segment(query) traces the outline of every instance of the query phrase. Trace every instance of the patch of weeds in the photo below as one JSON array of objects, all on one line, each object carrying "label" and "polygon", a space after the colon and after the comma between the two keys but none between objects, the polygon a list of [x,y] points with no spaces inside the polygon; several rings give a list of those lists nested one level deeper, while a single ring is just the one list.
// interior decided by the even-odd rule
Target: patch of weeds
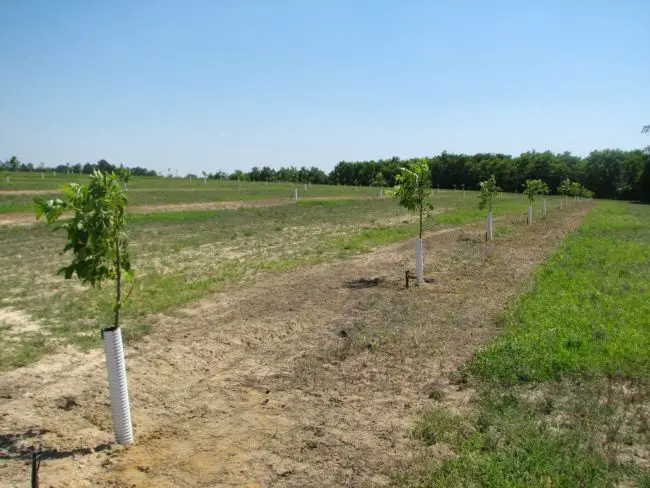
[{"label": "patch of weeds", "polygon": [[43,355],[53,353],[56,349],[57,344],[51,338],[39,333],[24,334],[16,344],[12,344],[12,347],[6,347],[5,343],[0,350],[0,370],[6,370],[25,366],[41,358]]},{"label": "patch of weeds", "polygon": [[493,229],[493,234],[495,238],[508,236],[514,234],[516,231],[515,227],[510,225],[502,225],[500,226],[495,226],[494,231]]},{"label": "patch of weeds", "polygon": [[427,395],[429,399],[435,400],[436,401],[440,401],[444,399],[445,395],[445,390],[437,386],[432,386],[429,390]]},{"label": "patch of weeds", "polygon": [[447,443],[454,444],[466,438],[466,429],[460,428],[461,417],[446,410],[432,410],[425,413],[415,426],[413,433],[413,437],[421,441],[426,445],[433,445],[439,443]]}]

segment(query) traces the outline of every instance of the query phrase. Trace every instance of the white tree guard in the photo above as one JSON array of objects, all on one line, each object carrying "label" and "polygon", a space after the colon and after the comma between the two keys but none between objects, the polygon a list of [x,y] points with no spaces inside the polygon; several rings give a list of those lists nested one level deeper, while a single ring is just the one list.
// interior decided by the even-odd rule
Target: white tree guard
[{"label": "white tree guard", "polygon": [[543,201],[543,217],[546,218],[547,214],[547,201],[545,198]]},{"label": "white tree guard", "polygon": [[493,216],[492,212],[489,212],[487,222],[487,232],[488,240],[492,240],[493,238]]},{"label": "white tree guard", "polygon": [[528,225],[532,225],[533,223],[533,208],[531,204],[528,209]]},{"label": "white tree guard", "polygon": [[298,201],[298,191],[296,187],[294,190],[294,200],[297,201]]},{"label": "white tree guard", "polygon": [[416,239],[416,273],[417,281],[418,285],[424,285],[424,267],[423,244],[423,239]]},{"label": "white tree guard", "polygon": [[381,198],[383,198],[384,194],[383,187],[380,187],[379,196]]},{"label": "white tree guard", "polygon": [[129,401],[127,380],[125,364],[121,328],[112,328],[102,329],[102,334],[105,352],[109,386],[110,401],[112,417],[112,422],[115,434],[116,441],[120,444],[129,444],[133,442],[133,435]]}]

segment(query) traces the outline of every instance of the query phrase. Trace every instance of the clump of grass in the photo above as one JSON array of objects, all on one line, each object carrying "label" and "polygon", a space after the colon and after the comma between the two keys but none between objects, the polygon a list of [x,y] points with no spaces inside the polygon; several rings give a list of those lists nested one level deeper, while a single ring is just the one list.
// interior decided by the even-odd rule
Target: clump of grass
[{"label": "clump of grass", "polygon": [[56,345],[51,338],[39,333],[32,333],[22,336],[16,343],[12,342],[11,347],[9,343],[5,342],[3,347],[0,350],[0,370],[7,370],[28,365],[38,359],[44,354],[52,353],[56,350]]}]

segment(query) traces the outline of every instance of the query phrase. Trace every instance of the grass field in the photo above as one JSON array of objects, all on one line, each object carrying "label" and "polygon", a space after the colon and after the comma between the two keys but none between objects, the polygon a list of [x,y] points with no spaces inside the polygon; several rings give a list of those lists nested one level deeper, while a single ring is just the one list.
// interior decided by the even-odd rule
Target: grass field
[{"label": "grass field", "polygon": [[525,487],[566,486],[610,487],[617,486],[650,486],[650,390],[648,386],[650,373],[650,207],[624,203],[602,202],[586,218],[581,226],[538,272],[533,286],[516,301],[504,317],[504,329],[500,337],[481,349],[455,376],[460,386],[477,388],[470,410],[434,409],[424,414],[413,434],[426,445],[447,444],[454,454],[445,461],[433,458],[420,477],[403,479],[404,484],[427,487],[442,486],[520,486]]},{"label": "grass field", "polygon": [[[300,183],[283,183],[241,182],[225,180],[207,180],[206,184],[202,179],[187,179],[156,177],[132,177],[129,181],[129,205],[134,206],[151,206],[230,201],[275,200],[291,200],[294,196],[294,189],[298,189],[299,198],[332,197],[352,197],[357,198],[378,196],[379,188],[314,185],[305,189],[305,185]],[[87,175],[47,175],[44,180],[40,180],[40,173],[18,173],[5,173],[11,177],[11,185],[4,184],[5,176],[0,180],[0,213],[26,212],[31,210],[34,196],[49,198],[56,196],[60,187],[66,183],[73,182],[82,183],[87,181]]]},{"label": "grass field", "polygon": [[[148,315],[165,311],[214,292],[223,291],[271,273],[278,273],[298,266],[330,261],[415,236],[417,232],[416,216],[405,211],[389,198],[370,200],[316,200],[268,207],[213,211],[199,210],[134,214],[130,219],[133,258],[137,273],[135,288],[123,311],[125,329],[129,340],[149,330]],[[6,227],[0,237],[0,263],[6,271],[0,278],[0,286],[4,291],[1,303],[12,310],[19,325],[10,326],[8,319],[0,331],[0,336],[7,345],[0,353],[0,369],[25,365],[67,343],[86,348],[101,345],[96,330],[111,321],[112,289],[93,289],[82,287],[75,281],[65,281],[55,273],[68,257],[59,255],[63,245],[63,235],[52,234],[52,230],[41,224],[30,226]],[[458,225],[485,218],[485,212],[476,210],[476,194],[447,191],[434,195],[435,210],[425,225],[427,229],[450,225]],[[522,196],[504,195],[495,209],[495,217],[510,215],[516,219],[522,219],[526,201]]]},{"label": "grass field", "polygon": [[[618,481],[642,484],[644,474],[637,460],[644,450],[644,388],[648,342],[627,340],[644,327],[624,310],[643,306],[646,267],[647,208],[601,203],[538,272],[533,286],[520,293],[532,270],[578,225],[591,203],[559,211],[559,199],[549,197],[549,218],[540,218],[541,201],[535,204],[535,226],[525,225],[527,201],[523,195],[501,195],[495,207],[495,241],[484,243],[485,210],[478,210],[476,192],[433,191],[434,209],[425,221],[425,287],[404,288],[404,269],[412,269],[417,219],[389,198],[358,198],[365,189],[327,189],[341,194],[255,207],[255,200],[274,200],[263,189],[246,207],[219,210],[188,207],[193,197],[161,209],[131,213],[128,224],[137,282],[122,314],[137,442],[132,448],[85,454],[78,451],[112,442],[99,328],[111,322],[111,287],[95,291],[55,274],[70,257],[60,254],[64,237],[40,223],[0,223],[0,341],[0,416],[8,427],[0,446],[10,456],[0,468],[12,487],[21,485],[24,458],[36,443],[56,452],[77,452],[76,461],[52,459],[46,463],[42,482],[54,486],[202,486],[220,480],[229,485],[324,486],[536,486],[601,486]],[[598,431],[606,412],[614,412],[619,430]],[[173,185],[167,190],[149,191],[164,201],[177,192],[197,195]],[[603,316],[630,324],[629,329],[610,324],[590,330]],[[505,313],[503,335],[486,345],[496,332],[495,320]],[[607,298],[614,291],[632,290],[629,301]],[[598,435],[617,439],[606,449],[593,440]],[[591,239],[607,237],[609,241],[574,252]],[[583,283],[586,271],[597,284],[597,293]],[[571,334],[554,323],[571,318]],[[475,388],[472,404],[458,405]],[[539,316],[554,303],[544,323]],[[611,250],[620,240],[622,255]],[[604,350],[610,357],[598,363]],[[565,453],[552,458],[547,451]]]}]

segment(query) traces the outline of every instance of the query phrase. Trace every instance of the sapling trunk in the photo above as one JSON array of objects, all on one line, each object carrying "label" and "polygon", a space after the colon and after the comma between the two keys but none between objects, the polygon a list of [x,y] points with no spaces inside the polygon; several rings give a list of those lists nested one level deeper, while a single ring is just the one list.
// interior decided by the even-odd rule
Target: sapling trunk
[{"label": "sapling trunk", "polygon": [[116,239],[116,297],[115,314],[114,325],[117,329],[119,327],[120,315],[120,311],[122,299],[121,280],[121,265],[120,246],[119,239]]}]

